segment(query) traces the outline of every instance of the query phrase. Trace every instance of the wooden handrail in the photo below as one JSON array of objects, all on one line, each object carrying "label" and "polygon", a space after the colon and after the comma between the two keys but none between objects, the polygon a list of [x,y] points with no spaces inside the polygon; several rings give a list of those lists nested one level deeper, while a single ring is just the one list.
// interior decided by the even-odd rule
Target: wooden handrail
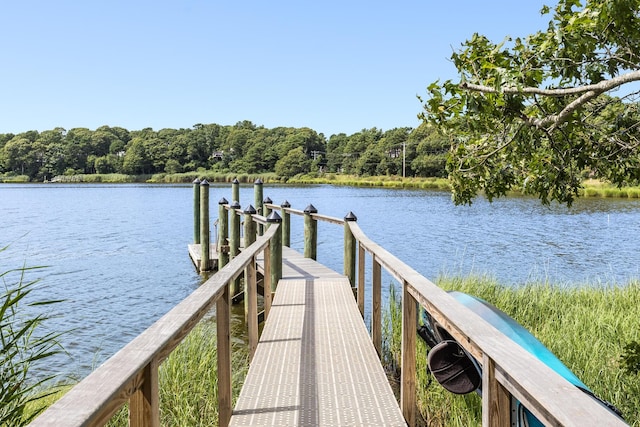
[{"label": "wooden handrail", "polygon": [[[415,308],[417,303],[424,307],[436,321],[444,326],[447,330],[483,367],[483,425],[510,425],[510,415],[508,405],[512,396],[519,400],[540,420],[547,425],[593,425],[622,426],[626,424],[602,405],[570,383],[542,362],[499,331],[481,317],[457,301],[446,292],[367,237],[355,221],[347,223],[360,246],[374,257],[374,277],[380,274],[375,272],[376,265],[382,266],[403,285],[403,324],[401,406],[407,422],[412,425],[415,420],[415,357]],[[379,314],[372,316],[379,319]]]},{"label": "wooden handrail", "polygon": [[[229,284],[249,267],[251,280],[255,280],[254,268],[257,254],[268,248],[271,239],[279,233],[278,224],[272,224],[268,231],[176,306],[79,383],[30,424],[34,426],[79,426],[102,425],[122,406],[129,400],[131,425],[159,425],[158,390],[158,366],[177,346],[212,307],[217,302],[217,309],[219,410],[220,416],[219,425],[227,426],[231,413],[231,374],[229,322]],[[249,348],[254,349],[257,344],[257,333],[251,332]],[[257,287],[253,283],[251,288],[254,292]],[[252,313],[256,312],[252,306]]]}]

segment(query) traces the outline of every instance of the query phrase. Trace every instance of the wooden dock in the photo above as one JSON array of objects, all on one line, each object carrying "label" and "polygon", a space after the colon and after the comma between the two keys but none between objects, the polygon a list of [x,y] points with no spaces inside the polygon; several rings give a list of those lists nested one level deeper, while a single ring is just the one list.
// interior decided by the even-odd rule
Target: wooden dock
[{"label": "wooden dock", "polygon": [[[127,405],[130,426],[161,426],[159,366],[214,306],[216,310],[216,368],[217,378],[218,426],[333,426],[388,426],[417,424],[416,347],[417,307],[423,307],[482,367],[482,426],[514,426],[514,404],[516,400],[545,425],[581,426],[588,425],[624,426],[624,421],[569,382],[486,321],[375,242],[360,229],[351,211],[342,219],[318,214],[312,204],[303,210],[292,209],[286,200],[280,207],[266,201],[262,204],[262,182],[255,181],[257,211],[250,205],[244,210],[239,210],[238,181],[233,180],[231,205],[223,198],[219,203],[217,245],[189,245],[189,253],[199,272],[202,252],[210,254],[204,270],[217,269],[207,281],[63,396],[30,424],[34,426],[102,426],[122,407]],[[402,310],[400,403],[399,407],[377,355],[381,348],[381,273],[383,269],[401,284]],[[234,409],[231,352],[231,305],[241,290],[244,298],[251,364]],[[317,221],[335,224],[344,228],[344,276],[316,262]],[[209,242],[208,183],[195,180],[194,189],[194,231],[194,236],[207,236],[193,241]],[[304,255],[289,248],[291,215],[304,217]],[[371,283],[371,338],[363,321],[366,279]],[[258,289],[263,288],[266,322],[259,338]],[[241,216],[244,220],[244,242],[240,241]],[[370,256],[371,273],[367,273],[365,257]],[[202,424],[214,425],[216,420],[202,419]],[[244,289],[238,289],[241,277]],[[357,299],[351,287],[357,287]]]},{"label": "wooden dock", "polygon": [[288,248],[283,248],[283,277],[278,283],[276,295],[246,379],[231,418],[230,426],[340,426],[373,425],[398,426],[406,424],[370,338],[347,278],[312,260]]}]

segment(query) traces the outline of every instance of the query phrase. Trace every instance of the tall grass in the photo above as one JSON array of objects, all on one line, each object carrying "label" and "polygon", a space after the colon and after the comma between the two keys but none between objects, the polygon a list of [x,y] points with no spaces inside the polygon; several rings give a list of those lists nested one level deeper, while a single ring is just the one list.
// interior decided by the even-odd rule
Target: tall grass
[{"label": "tall grass", "polygon": [[[0,373],[1,377],[0,388],[0,426],[17,426],[26,425],[44,410],[47,404],[46,399],[57,391],[47,386],[50,381],[54,379],[55,375],[34,378],[32,374],[34,364],[43,362],[62,351],[58,343],[59,333],[43,332],[41,326],[49,317],[46,311],[47,306],[59,302],[51,300],[32,300],[31,294],[39,280],[27,280],[26,274],[39,267],[24,267],[0,273],[0,278],[3,285],[0,297]],[[33,310],[34,315],[25,310],[25,306]],[[0,255],[8,248],[0,248]]]},{"label": "tall grass", "polygon": [[[624,362],[627,351],[638,347],[628,345],[640,341],[640,317],[636,314],[640,303],[640,282],[635,281],[623,286],[589,285],[566,287],[544,283],[516,287],[502,286],[493,279],[485,277],[469,277],[465,278],[443,278],[437,283],[445,289],[462,291],[482,298],[490,302],[517,320],[563,361],[576,375],[600,397],[612,403],[622,411],[627,422],[634,426],[640,426],[640,373],[626,370]],[[430,425],[481,425],[481,400],[473,394],[464,397],[447,394],[431,377],[421,364],[418,368],[418,397],[420,410]],[[399,300],[391,300],[389,310],[399,310]],[[424,364],[424,349],[419,342],[420,362]],[[392,334],[400,334],[401,325],[394,325]],[[386,318],[396,318],[388,313]]]},{"label": "tall grass", "polygon": [[[211,426],[217,424],[218,416],[217,369],[216,335],[215,322],[211,320],[204,320],[197,325],[183,341],[160,366],[159,375],[160,409],[161,425],[172,426]],[[232,379],[234,406],[248,369],[248,353],[245,344],[235,339],[232,345]],[[125,406],[109,421],[108,426],[128,426],[128,410]]]}]

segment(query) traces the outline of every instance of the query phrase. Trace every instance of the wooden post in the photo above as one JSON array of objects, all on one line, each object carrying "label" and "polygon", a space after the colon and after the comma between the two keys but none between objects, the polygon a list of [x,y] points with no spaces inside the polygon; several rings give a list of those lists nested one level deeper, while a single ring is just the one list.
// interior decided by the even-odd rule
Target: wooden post
[{"label": "wooden post", "polygon": [[218,271],[222,269],[229,261],[229,240],[228,242],[229,235],[228,212],[225,206],[229,202],[223,197],[219,202],[218,236],[218,244],[217,248],[218,258]]},{"label": "wooden post", "polygon": [[416,425],[416,339],[417,317],[417,303],[411,294],[407,291],[407,283],[403,281],[402,315],[401,372],[400,404],[405,420],[410,427]]},{"label": "wooden post", "polygon": [[160,427],[159,400],[158,371],[158,361],[154,357],[143,370],[142,375],[142,386],[129,398],[129,425],[132,427]]},{"label": "wooden post", "polygon": [[283,246],[290,247],[290,213],[286,210],[291,207],[290,203],[285,200],[281,205],[282,229],[282,242]]},{"label": "wooden post", "polygon": [[208,271],[211,269],[210,260],[210,243],[209,208],[209,184],[205,178],[200,184],[200,232],[201,254],[200,271]]},{"label": "wooden post", "polygon": [[[254,201],[256,213],[259,215],[263,215],[263,181],[259,178],[254,181]],[[264,231],[262,224],[259,224],[257,228],[257,232],[259,236],[262,236]]]},{"label": "wooden post", "polygon": [[200,244],[200,185],[201,181],[196,178],[193,182],[193,194],[194,204],[193,209],[194,223],[194,244]]},{"label": "wooden post", "polygon": [[247,308],[248,337],[249,339],[249,361],[252,362],[258,343],[258,323],[257,300],[257,284],[256,263],[256,259],[254,256],[246,269],[245,276],[246,289],[245,292],[245,301],[248,301]]},{"label": "wooden post", "polygon": [[317,258],[317,221],[311,215],[318,212],[316,208],[311,204],[304,209],[304,257],[316,260]]},{"label": "wooden post", "polygon": [[[234,258],[239,254],[240,240],[240,217],[237,211],[241,208],[237,201],[233,201],[230,207],[230,259]],[[240,276],[232,282],[230,292],[232,297],[234,297],[238,294],[239,290]]]},{"label": "wooden post", "polygon": [[[270,207],[266,206],[266,204],[271,204],[272,202],[272,200],[268,197],[266,197],[263,201],[263,214],[262,214],[265,218],[269,216],[272,210]],[[267,228],[268,230],[268,225],[264,226],[265,231]]]},{"label": "wooden post", "polygon": [[372,340],[375,348],[379,356],[381,356],[382,342],[382,336],[381,327],[382,323],[381,312],[381,266],[374,254],[372,262],[372,327],[371,325],[372,333]]},{"label": "wooden post", "polygon": [[272,295],[272,290],[274,287],[271,283],[271,268],[270,263],[271,255],[270,245],[267,245],[264,250],[263,254],[264,264],[264,281],[263,285],[264,301],[264,322],[266,323],[267,319],[268,319],[272,301],[273,293]]},{"label": "wooden post", "polygon": [[[256,209],[250,204],[244,211],[244,247],[247,248],[256,240],[256,224],[253,220],[252,215],[256,214]],[[244,295],[245,321],[250,322],[249,313],[250,308],[249,305],[248,286],[250,269],[248,266],[245,270],[245,277],[244,281],[245,283]]]},{"label": "wooden post", "polygon": [[349,227],[349,222],[353,221],[357,221],[357,217],[350,211],[344,219],[344,270],[345,276],[349,279],[352,289],[355,285],[356,275],[355,267],[356,249],[356,243],[355,238]]},{"label": "wooden post", "polygon": [[358,277],[357,300],[357,304],[362,316],[364,317],[365,289],[365,251],[364,247],[360,244],[358,244]]},{"label": "wooden post", "polygon": [[234,178],[233,182],[232,180],[232,202],[235,201],[240,202],[239,191],[239,182],[237,178]]},{"label": "wooden post", "polygon": [[[272,294],[275,293],[278,282],[282,277],[282,242],[281,233],[275,233],[269,244],[270,248],[270,257],[269,261],[270,267],[270,282]],[[272,211],[267,220],[268,223],[273,224],[280,224],[282,220],[276,211]],[[265,264],[268,262],[265,258]],[[265,295],[267,291],[265,288]]]},{"label": "wooden post", "polygon": [[224,287],[224,291],[216,303],[217,339],[217,364],[218,386],[218,396],[219,426],[225,427],[229,424],[232,412],[232,396],[231,353],[230,328],[230,296],[229,289],[230,285],[229,283]]},{"label": "wooden post", "polygon": [[511,422],[511,398],[510,394],[497,380],[495,373],[495,362],[485,354],[483,355],[482,372],[482,425],[486,427],[509,427]]}]

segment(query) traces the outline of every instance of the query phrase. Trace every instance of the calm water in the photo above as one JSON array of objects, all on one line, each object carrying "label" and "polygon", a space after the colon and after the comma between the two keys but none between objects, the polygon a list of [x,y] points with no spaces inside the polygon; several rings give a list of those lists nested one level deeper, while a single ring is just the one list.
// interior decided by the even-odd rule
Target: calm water
[{"label": "calm water", "polygon": [[[192,239],[192,186],[120,185],[0,185],[0,247],[9,246],[0,256],[0,272],[25,265],[48,267],[30,273],[29,278],[42,278],[36,297],[66,300],[56,306],[56,318],[48,323],[53,330],[73,330],[64,336],[63,345],[69,354],[45,368],[80,377],[84,376],[156,320],[201,283],[187,255],[186,246]],[[623,282],[639,277],[640,241],[635,235],[640,229],[640,200],[581,199],[571,210],[561,206],[543,207],[535,199],[513,198],[499,200],[491,204],[479,199],[470,207],[455,207],[446,192],[335,187],[331,186],[289,187],[265,185],[264,194],[278,204],[287,199],[295,209],[303,209],[311,203],[323,214],[343,217],[351,210],[357,215],[359,224],[368,235],[431,280],[445,274],[487,273],[513,285],[535,280],[548,280],[570,284]],[[342,271],[342,228],[329,224],[320,224],[318,259],[338,271]],[[223,197],[231,199],[230,186],[211,186],[212,216],[217,213],[217,201]],[[302,218],[292,216],[292,247],[302,250]],[[255,199],[250,186],[241,188],[241,204],[244,208]]]}]

